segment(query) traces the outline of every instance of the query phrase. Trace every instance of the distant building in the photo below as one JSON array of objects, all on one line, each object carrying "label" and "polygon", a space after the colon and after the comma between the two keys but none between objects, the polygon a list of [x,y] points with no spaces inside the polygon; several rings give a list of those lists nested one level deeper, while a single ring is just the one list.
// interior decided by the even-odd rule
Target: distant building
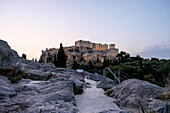
[{"label": "distant building", "polygon": [[[93,43],[89,41],[88,41],[79,40],[75,42],[75,47],[82,48],[83,47],[88,48],[94,50],[100,50],[98,51],[103,50],[108,50],[108,44],[94,43]],[[115,49],[115,44],[110,44],[109,47],[109,49]]]},{"label": "distant building", "polygon": [[115,44],[110,44],[109,47],[109,49],[115,49]]},{"label": "distant building", "polygon": [[[77,64],[83,64],[87,65],[89,62],[90,61],[94,62],[98,60],[103,63],[105,57],[107,59],[111,59],[115,58],[118,53],[118,49],[116,47],[115,49],[115,44],[109,44],[109,48],[108,49],[108,44],[94,43],[87,41],[79,40],[75,42],[75,46],[64,47],[64,49],[67,59],[67,67],[71,69],[74,62],[75,61],[79,63]],[[58,49],[56,48],[51,48],[49,49],[44,50],[46,51],[42,51],[42,54],[40,58],[43,61],[41,62],[46,62],[49,60],[47,59],[52,59],[53,62],[54,58],[55,56],[56,58],[58,51]]]}]

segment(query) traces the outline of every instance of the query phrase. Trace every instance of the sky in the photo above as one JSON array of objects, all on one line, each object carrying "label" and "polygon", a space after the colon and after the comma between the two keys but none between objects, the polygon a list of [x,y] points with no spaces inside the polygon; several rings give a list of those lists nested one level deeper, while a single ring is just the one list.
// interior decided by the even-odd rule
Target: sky
[{"label": "sky", "polygon": [[170,0],[0,0],[0,39],[7,41],[11,48],[17,51],[20,56],[24,53],[26,54],[28,59],[37,58],[39,59],[42,50],[44,50],[47,48],[58,48],[60,43],[63,43],[63,46],[70,46],[75,44],[75,41],[82,39],[83,40],[88,40],[92,42],[107,44],[116,44],[116,48],[119,48],[119,51],[126,51],[132,55],[136,55],[138,54],[144,57],[170,58]]}]

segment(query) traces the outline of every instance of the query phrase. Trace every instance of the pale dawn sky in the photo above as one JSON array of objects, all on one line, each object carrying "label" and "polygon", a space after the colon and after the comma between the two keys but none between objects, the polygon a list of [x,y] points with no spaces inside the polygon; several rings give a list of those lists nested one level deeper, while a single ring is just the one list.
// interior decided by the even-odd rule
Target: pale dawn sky
[{"label": "pale dawn sky", "polygon": [[122,50],[134,55],[139,54],[145,57],[149,57],[170,58],[170,0],[0,0],[0,39],[4,40],[8,42],[12,49],[16,50],[20,56],[24,53],[27,55],[28,59],[39,58],[41,54],[41,50],[45,50],[47,48],[58,48],[60,43],[63,43],[63,46],[69,46],[74,45],[75,40],[87,40],[98,43],[115,43],[117,48],[121,51]]}]

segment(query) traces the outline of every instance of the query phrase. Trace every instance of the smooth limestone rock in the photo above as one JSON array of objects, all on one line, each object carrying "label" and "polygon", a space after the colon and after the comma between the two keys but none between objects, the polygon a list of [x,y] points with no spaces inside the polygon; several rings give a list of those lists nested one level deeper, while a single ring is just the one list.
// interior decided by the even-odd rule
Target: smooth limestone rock
[{"label": "smooth limestone rock", "polygon": [[[73,86],[74,83],[77,86],[83,86],[84,84],[84,79],[83,75],[73,70],[62,68],[57,68],[53,65],[55,64],[47,63],[39,63],[21,58],[18,56],[17,52],[13,51],[7,43],[7,42],[0,40],[0,95],[0,113],[56,113],[77,113],[78,111],[76,107],[74,106],[75,104]],[[15,76],[18,71],[19,71],[23,72],[19,74],[24,74],[26,79],[22,79],[18,82],[20,83],[11,84],[11,83],[6,76],[10,76],[15,77]]]},{"label": "smooth limestone rock", "polygon": [[50,72],[44,72],[40,70],[25,70],[25,74],[28,76],[26,78],[34,80],[48,80],[52,75],[52,73]]},{"label": "smooth limestone rock", "polygon": [[8,79],[7,77],[3,76],[0,75],[0,111],[1,113],[5,112],[14,111],[20,108],[20,106],[18,104],[11,101],[11,97],[15,95],[16,93],[14,90],[14,89],[11,84],[11,83]]},{"label": "smooth limestone rock", "polygon": [[145,110],[146,109],[151,110],[149,109],[155,110],[159,113],[159,109],[165,108],[165,102],[157,100],[155,98],[161,95],[165,92],[165,89],[156,85],[149,83],[150,82],[134,79],[130,79],[126,80],[122,83],[114,87],[106,92],[107,95],[116,99],[117,101],[115,102],[121,106],[121,107],[125,107],[134,109],[138,109],[140,108],[139,104],[139,100],[141,103]]},{"label": "smooth limestone rock", "polygon": [[[16,91],[20,92],[18,95],[13,98],[14,103],[15,102],[22,103],[25,105],[23,106],[25,110],[24,111],[28,113],[33,113],[31,112],[37,113],[41,112],[40,111],[44,113],[51,112],[57,113],[62,112],[74,113],[78,112],[78,111],[72,102],[74,101],[73,84],[73,82],[69,80],[64,79],[62,80],[57,78],[53,78],[53,79],[46,81],[38,81],[27,79],[22,79],[19,84],[16,85],[15,88]],[[27,103],[29,104],[26,104]],[[26,105],[28,106],[25,106]]]},{"label": "smooth limestone rock", "polygon": [[15,93],[15,92],[12,86],[11,87],[11,82],[9,81],[7,77],[3,76],[0,75],[0,99],[8,99],[10,95],[14,95]]},{"label": "smooth limestone rock", "polygon": [[16,52],[10,48],[10,47],[7,42],[6,42],[2,40],[0,40],[0,74],[1,74],[5,76],[9,76],[13,75],[17,73],[19,69],[17,62],[19,62],[19,57],[17,53],[18,52]]},{"label": "smooth limestone rock", "polygon": [[131,112],[123,110],[115,110],[112,109],[108,110],[104,110],[98,113],[131,113]]},{"label": "smooth limestone rock", "polygon": [[86,77],[89,79],[93,79],[91,80],[99,81],[98,85],[97,83],[97,88],[105,88],[109,89],[117,85],[114,81],[104,76],[97,74],[91,74]]}]

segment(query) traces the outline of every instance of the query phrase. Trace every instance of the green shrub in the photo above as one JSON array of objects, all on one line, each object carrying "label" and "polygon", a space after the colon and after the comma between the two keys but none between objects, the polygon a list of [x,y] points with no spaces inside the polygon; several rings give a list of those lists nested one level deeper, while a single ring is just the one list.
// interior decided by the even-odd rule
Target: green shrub
[{"label": "green shrub", "polygon": [[73,88],[75,96],[77,94],[81,94],[85,91],[83,91],[83,86],[82,85],[80,86],[76,86],[75,82],[74,84],[73,82]]},{"label": "green shrub", "polygon": [[14,75],[7,76],[9,80],[13,83],[18,83],[22,78],[26,77],[26,75],[24,71],[22,70],[20,70]]}]

